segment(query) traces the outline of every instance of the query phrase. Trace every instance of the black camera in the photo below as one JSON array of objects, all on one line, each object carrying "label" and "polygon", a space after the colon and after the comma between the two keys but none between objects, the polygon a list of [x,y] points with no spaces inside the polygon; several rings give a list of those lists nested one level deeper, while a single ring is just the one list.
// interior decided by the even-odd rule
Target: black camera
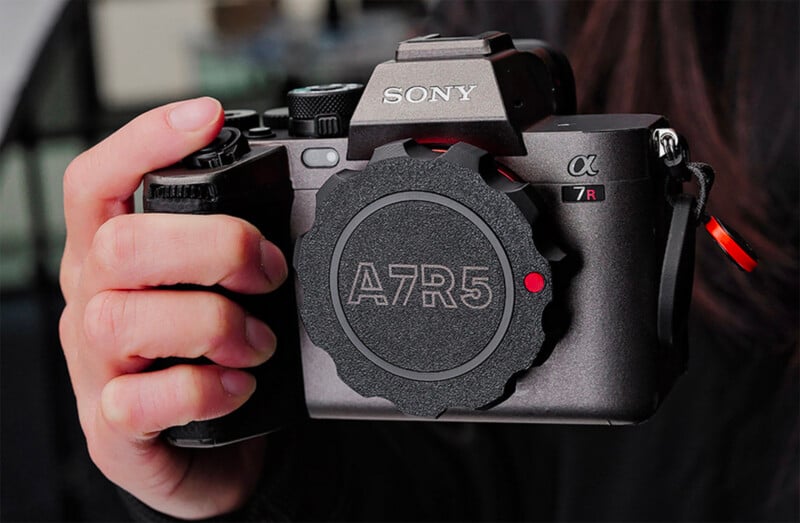
[{"label": "black camera", "polygon": [[167,430],[169,440],[180,446],[214,446],[265,433],[302,418],[403,419],[466,421],[626,424],[648,419],[685,366],[687,316],[693,269],[693,199],[681,195],[681,182],[670,175],[662,139],[675,135],[663,117],[649,114],[575,115],[575,85],[567,58],[538,41],[513,41],[507,34],[494,32],[466,38],[420,37],[400,43],[394,60],[378,65],[367,85],[335,84],[295,89],[288,94],[288,109],[227,112],[227,124],[213,143],[172,167],[146,175],[144,189],[145,212],[231,214],[252,222],[292,260],[295,279],[274,293],[257,297],[231,296],[275,329],[280,345],[273,359],[255,370],[260,386],[251,400],[230,416]]}]

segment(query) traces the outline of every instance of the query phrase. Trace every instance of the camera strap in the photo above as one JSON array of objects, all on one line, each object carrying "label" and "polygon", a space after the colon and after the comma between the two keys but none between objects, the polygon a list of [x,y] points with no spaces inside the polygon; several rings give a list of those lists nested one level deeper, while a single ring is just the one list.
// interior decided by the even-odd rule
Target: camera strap
[{"label": "camera strap", "polygon": [[[744,238],[718,218],[709,214],[706,207],[715,178],[714,168],[705,163],[689,161],[689,150],[684,138],[671,129],[656,129],[653,136],[660,158],[666,166],[670,175],[666,181],[665,192],[666,198],[674,210],[683,192],[683,184],[694,179],[697,184],[697,192],[693,213],[693,220],[696,227],[702,225],[726,256],[741,270],[748,272],[754,271],[758,263],[758,257]],[[679,191],[672,190],[677,186]]]},{"label": "camera strap", "polygon": [[695,248],[695,231],[694,214],[697,207],[695,198],[691,194],[682,193],[674,197],[672,201],[673,209],[663,258],[659,288],[657,324],[657,336],[662,347],[669,348],[684,346],[687,333],[687,323],[693,279],[693,271]]}]

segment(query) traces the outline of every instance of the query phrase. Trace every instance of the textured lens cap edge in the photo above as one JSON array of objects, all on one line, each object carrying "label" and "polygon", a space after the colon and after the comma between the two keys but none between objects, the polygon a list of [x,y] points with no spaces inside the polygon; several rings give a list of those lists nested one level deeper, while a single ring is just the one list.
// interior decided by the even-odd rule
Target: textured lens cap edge
[{"label": "textured lens cap edge", "polygon": [[[380,396],[392,401],[404,413],[416,416],[438,416],[448,408],[479,408],[499,400],[513,376],[531,366],[545,337],[541,325],[542,312],[551,299],[550,267],[533,244],[531,226],[509,197],[485,184],[480,174],[457,164],[399,156],[372,163],[361,172],[339,180],[318,203],[315,224],[303,238],[295,261],[302,294],[301,317],[313,342],[328,352],[335,361],[340,378],[363,397]],[[537,274],[543,284],[531,291],[529,274]],[[439,340],[448,350],[440,350],[427,339]],[[486,254],[470,253],[468,245]],[[428,238],[437,248],[425,248]],[[486,302],[490,295],[496,302]]]}]

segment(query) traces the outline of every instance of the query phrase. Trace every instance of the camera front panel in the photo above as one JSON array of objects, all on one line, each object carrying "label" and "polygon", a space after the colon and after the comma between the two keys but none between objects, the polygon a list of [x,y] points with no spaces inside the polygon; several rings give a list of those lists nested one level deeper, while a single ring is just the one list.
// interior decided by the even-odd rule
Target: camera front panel
[{"label": "camera front panel", "polygon": [[[529,155],[499,159],[529,184],[540,215],[534,227],[534,239],[543,251],[551,247],[564,253],[563,259],[553,262],[553,303],[542,319],[546,333],[546,340],[532,367],[509,382],[507,394],[497,402],[479,410],[451,407],[437,419],[530,422],[629,423],[644,420],[654,411],[674,375],[669,375],[664,360],[674,357],[661,352],[655,330],[658,288],[667,207],[663,197],[663,176],[655,164],[649,140],[652,128],[666,123],[658,115],[631,115],[623,117],[601,116],[557,118],[523,134]],[[335,363],[325,351],[315,346],[301,326],[301,335],[307,406],[312,417],[391,419],[409,419],[387,399],[360,395],[340,379]]]},{"label": "camera front panel", "polygon": [[[565,57],[555,69],[548,60],[559,53],[539,46],[518,53],[507,34],[487,33],[474,38],[442,39],[430,36],[401,43],[395,60],[379,66],[351,118],[348,111],[321,109],[301,114],[279,108],[264,113],[263,127],[238,126],[252,148],[216,149],[217,141],[192,156],[202,164],[189,169],[177,166],[146,176],[145,207],[149,211],[232,214],[253,222],[291,258],[308,238],[325,236],[313,231],[320,211],[327,221],[339,219],[336,203],[370,194],[327,239],[329,251],[301,270],[306,274],[271,297],[248,304],[239,296],[232,297],[281,330],[281,356],[254,371],[262,384],[252,400],[231,416],[167,430],[167,438],[179,445],[214,446],[261,434],[305,417],[575,423],[633,423],[648,418],[684,365],[685,344],[670,352],[661,348],[656,333],[659,282],[668,220],[664,174],[656,166],[650,141],[652,130],[666,123],[655,115],[595,115],[550,117],[575,104],[559,102],[555,86],[572,79]],[[289,92],[303,104],[330,96],[354,96],[361,86],[332,84]],[[412,149],[408,139],[422,145],[390,176],[371,165],[387,165]],[[465,177],[461,180],[451,167],[427,169],[448,154]],[[399,323],[407,322],[395,341],[388,338],[382,326]],[[360,362],[347,361],[338,348],[349,344]],[[349,185],[352,198],[331,197]],[[314,327],[326,306],[333,314]],[[294,295],[305,322],[297,322]],[[340,340],[325,338],[339,329]]]}]

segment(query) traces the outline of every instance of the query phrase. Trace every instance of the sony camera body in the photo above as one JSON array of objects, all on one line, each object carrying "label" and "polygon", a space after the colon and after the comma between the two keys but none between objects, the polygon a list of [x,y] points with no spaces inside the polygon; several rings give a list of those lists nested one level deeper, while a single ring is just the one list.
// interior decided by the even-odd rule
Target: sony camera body
[{"label": "sony camera body", "polygon": [[649,114],[575,115],[574,80],[566,58],[540,43],[516,42],[501,32],[466,38],[423,37],[400,43],[394,60],[378,65],[365,88],[351,83],[314,86],[289,92],[289,108],[264,112],[264,125],[250,113],[234,111],[217,140],[182,163],[145,176],[145,212],[224,213],[248,219],[283,250],[295,269],[293,279],[273,294],[231,297],[272,326],[280,346],[271,360],[254,370],[259,384],[254,397],[230,416],[169,429],[166,436],[177,446],[214,446],[262,434],[306,417],[327,418],[622,424],[644,421],[653,413],[686,363],[685,327],[692,277],[693,237],[688,221],[691,202],[681,204],[678,184],[670,178],[652,136],[668,127],[664,117]]}]

